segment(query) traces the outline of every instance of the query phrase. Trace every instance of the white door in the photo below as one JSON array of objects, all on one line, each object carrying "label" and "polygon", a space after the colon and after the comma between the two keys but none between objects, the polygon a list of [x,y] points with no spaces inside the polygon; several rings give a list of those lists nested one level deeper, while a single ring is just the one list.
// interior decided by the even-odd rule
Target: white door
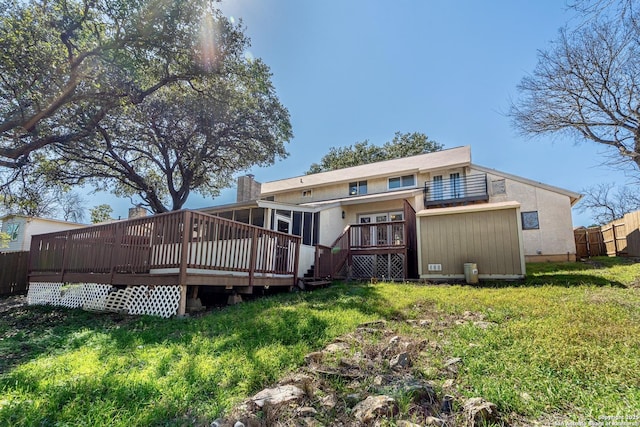
[{"label": "white door", "polygon": [[276,214],[275,217],[275,230],[281,232],[289,234],[291,234],[291,218],[287,216]]}]

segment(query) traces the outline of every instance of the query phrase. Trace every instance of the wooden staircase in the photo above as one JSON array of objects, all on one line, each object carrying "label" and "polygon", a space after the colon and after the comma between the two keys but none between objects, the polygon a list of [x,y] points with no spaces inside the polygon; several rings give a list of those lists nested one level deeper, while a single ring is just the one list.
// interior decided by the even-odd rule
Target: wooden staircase
[{"label": "wooden staircase", "polygon": [[315,265],[312,265],[307,271],[302,278],[298,278],[298,287],[302,290],[310,291],[316,289],[324,287],[329,285],[333,282],[326,278],[321,278],[315,277]]}]

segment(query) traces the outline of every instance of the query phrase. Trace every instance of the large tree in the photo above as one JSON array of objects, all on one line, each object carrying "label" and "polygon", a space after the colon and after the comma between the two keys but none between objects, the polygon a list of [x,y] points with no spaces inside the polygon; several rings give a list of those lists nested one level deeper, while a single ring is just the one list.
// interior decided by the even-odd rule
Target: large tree
[{"label": "large tree", "polygon": [[612,183],[602,183],[582,190],[584,196],[578,205],[578,211],[589,213],[594,221],[598,224],[602,225],[621,218],[626,214],[640,209],[640,195],[636,190],[626,186],[617,187]]},{"label": "large tree", "polygon": [[[288,112],[277,102],[267,67],[259,61],[248,61],[243,54],[249,44],[240,27],[221,16],[210,0],[31,0],[0,0],[0,166],[4,166],[4,179],[27,166],[60,183],[82,183],[88,180],[99,188],[110,188],[118,194],[137,195],[156,212],[181,208],[191,190],[213,195],[228,179],[230,171],[241,170],[255,164],[267,164],[285,153],[284,144],[291,136]],[[246,146],[270,151],[245,156]],[[208,168],[211,177],[203,177],[202,168]],[[235,157],[225,151],[237,151]]]},{"label": "large tree", "polygon": [[579,141],[592,141],[606,148],[612,163],[628,165],[637,174],[640,168],[640,32],[638,28],[634,1],[596,1],[578,0],[575,5],[579,11],[588,13],[576,29],[563,29],[551,48],[539,52],[538,63],[532,74],[523,78],[519,86],[520,98],[512,105],[511,116],[516,127],[524,134],[534,136],[565,133]]},{"label": "large tree", "polygon": [[429,140],[425,134],[417,132],[411,133],[404,133],[396,132],[393,139],[380,146],[370,145],[368,141],[359,142],[345,147],[331,147],[328,153],[322,157],[319,163],[313,163],[310,168],[306,173],[310,174],[333,170],[381,161],[438,151],[442,149],[443,145],[433,141]]}]

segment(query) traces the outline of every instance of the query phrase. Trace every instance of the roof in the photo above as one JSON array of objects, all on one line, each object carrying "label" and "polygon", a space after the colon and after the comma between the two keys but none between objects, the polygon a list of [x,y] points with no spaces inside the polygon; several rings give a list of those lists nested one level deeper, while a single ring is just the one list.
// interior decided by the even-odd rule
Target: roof
[{"label": "roof", "polygon": [[391,177],[406,174],[471,165],[471,151],[470,146],[463,146],[419,155],[373,163],[314,174],[301,176],[263,183],[260,194],[263,196],[291,190],[302,189],[335,183],[350,182],[357,180],[381,177]]},{"label": "roof", "polygon": [[472,164],[472,168],[483,172],[502,176],[509,179],[534,186],[568,196],[571,202],[571,206],[573,206],[582,198],[582,194],[558,187],[525,178],[520,176],[507,173],[494,169]]},{"label": "roof", "polygon": [[8,214],[0,218],[0,222],[6,221],[12,218],[24,218],[30,221],[36,220],[37,221],[41,221],[50,222],[69,225],[73,226],[84,227],[88,226],[88,224],[76,223],[57,219],[43,218],[25,215],[17,214]]}]

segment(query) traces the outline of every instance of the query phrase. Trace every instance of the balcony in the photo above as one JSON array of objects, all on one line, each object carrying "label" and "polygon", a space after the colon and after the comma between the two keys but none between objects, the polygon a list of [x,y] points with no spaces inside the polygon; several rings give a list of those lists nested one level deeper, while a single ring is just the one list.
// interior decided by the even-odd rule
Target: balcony
[{"label": "balcony", "polygon": [[435,179],[436,177],[430,182],[426,182],[423,190],[424,196],[424,208],[430,208],[443,207],[464,205],[482,202],[488,202],[489,198],[487,187],[487,181],[486,174],[475,174],[477,175],[460,176],[447,178]]}]

